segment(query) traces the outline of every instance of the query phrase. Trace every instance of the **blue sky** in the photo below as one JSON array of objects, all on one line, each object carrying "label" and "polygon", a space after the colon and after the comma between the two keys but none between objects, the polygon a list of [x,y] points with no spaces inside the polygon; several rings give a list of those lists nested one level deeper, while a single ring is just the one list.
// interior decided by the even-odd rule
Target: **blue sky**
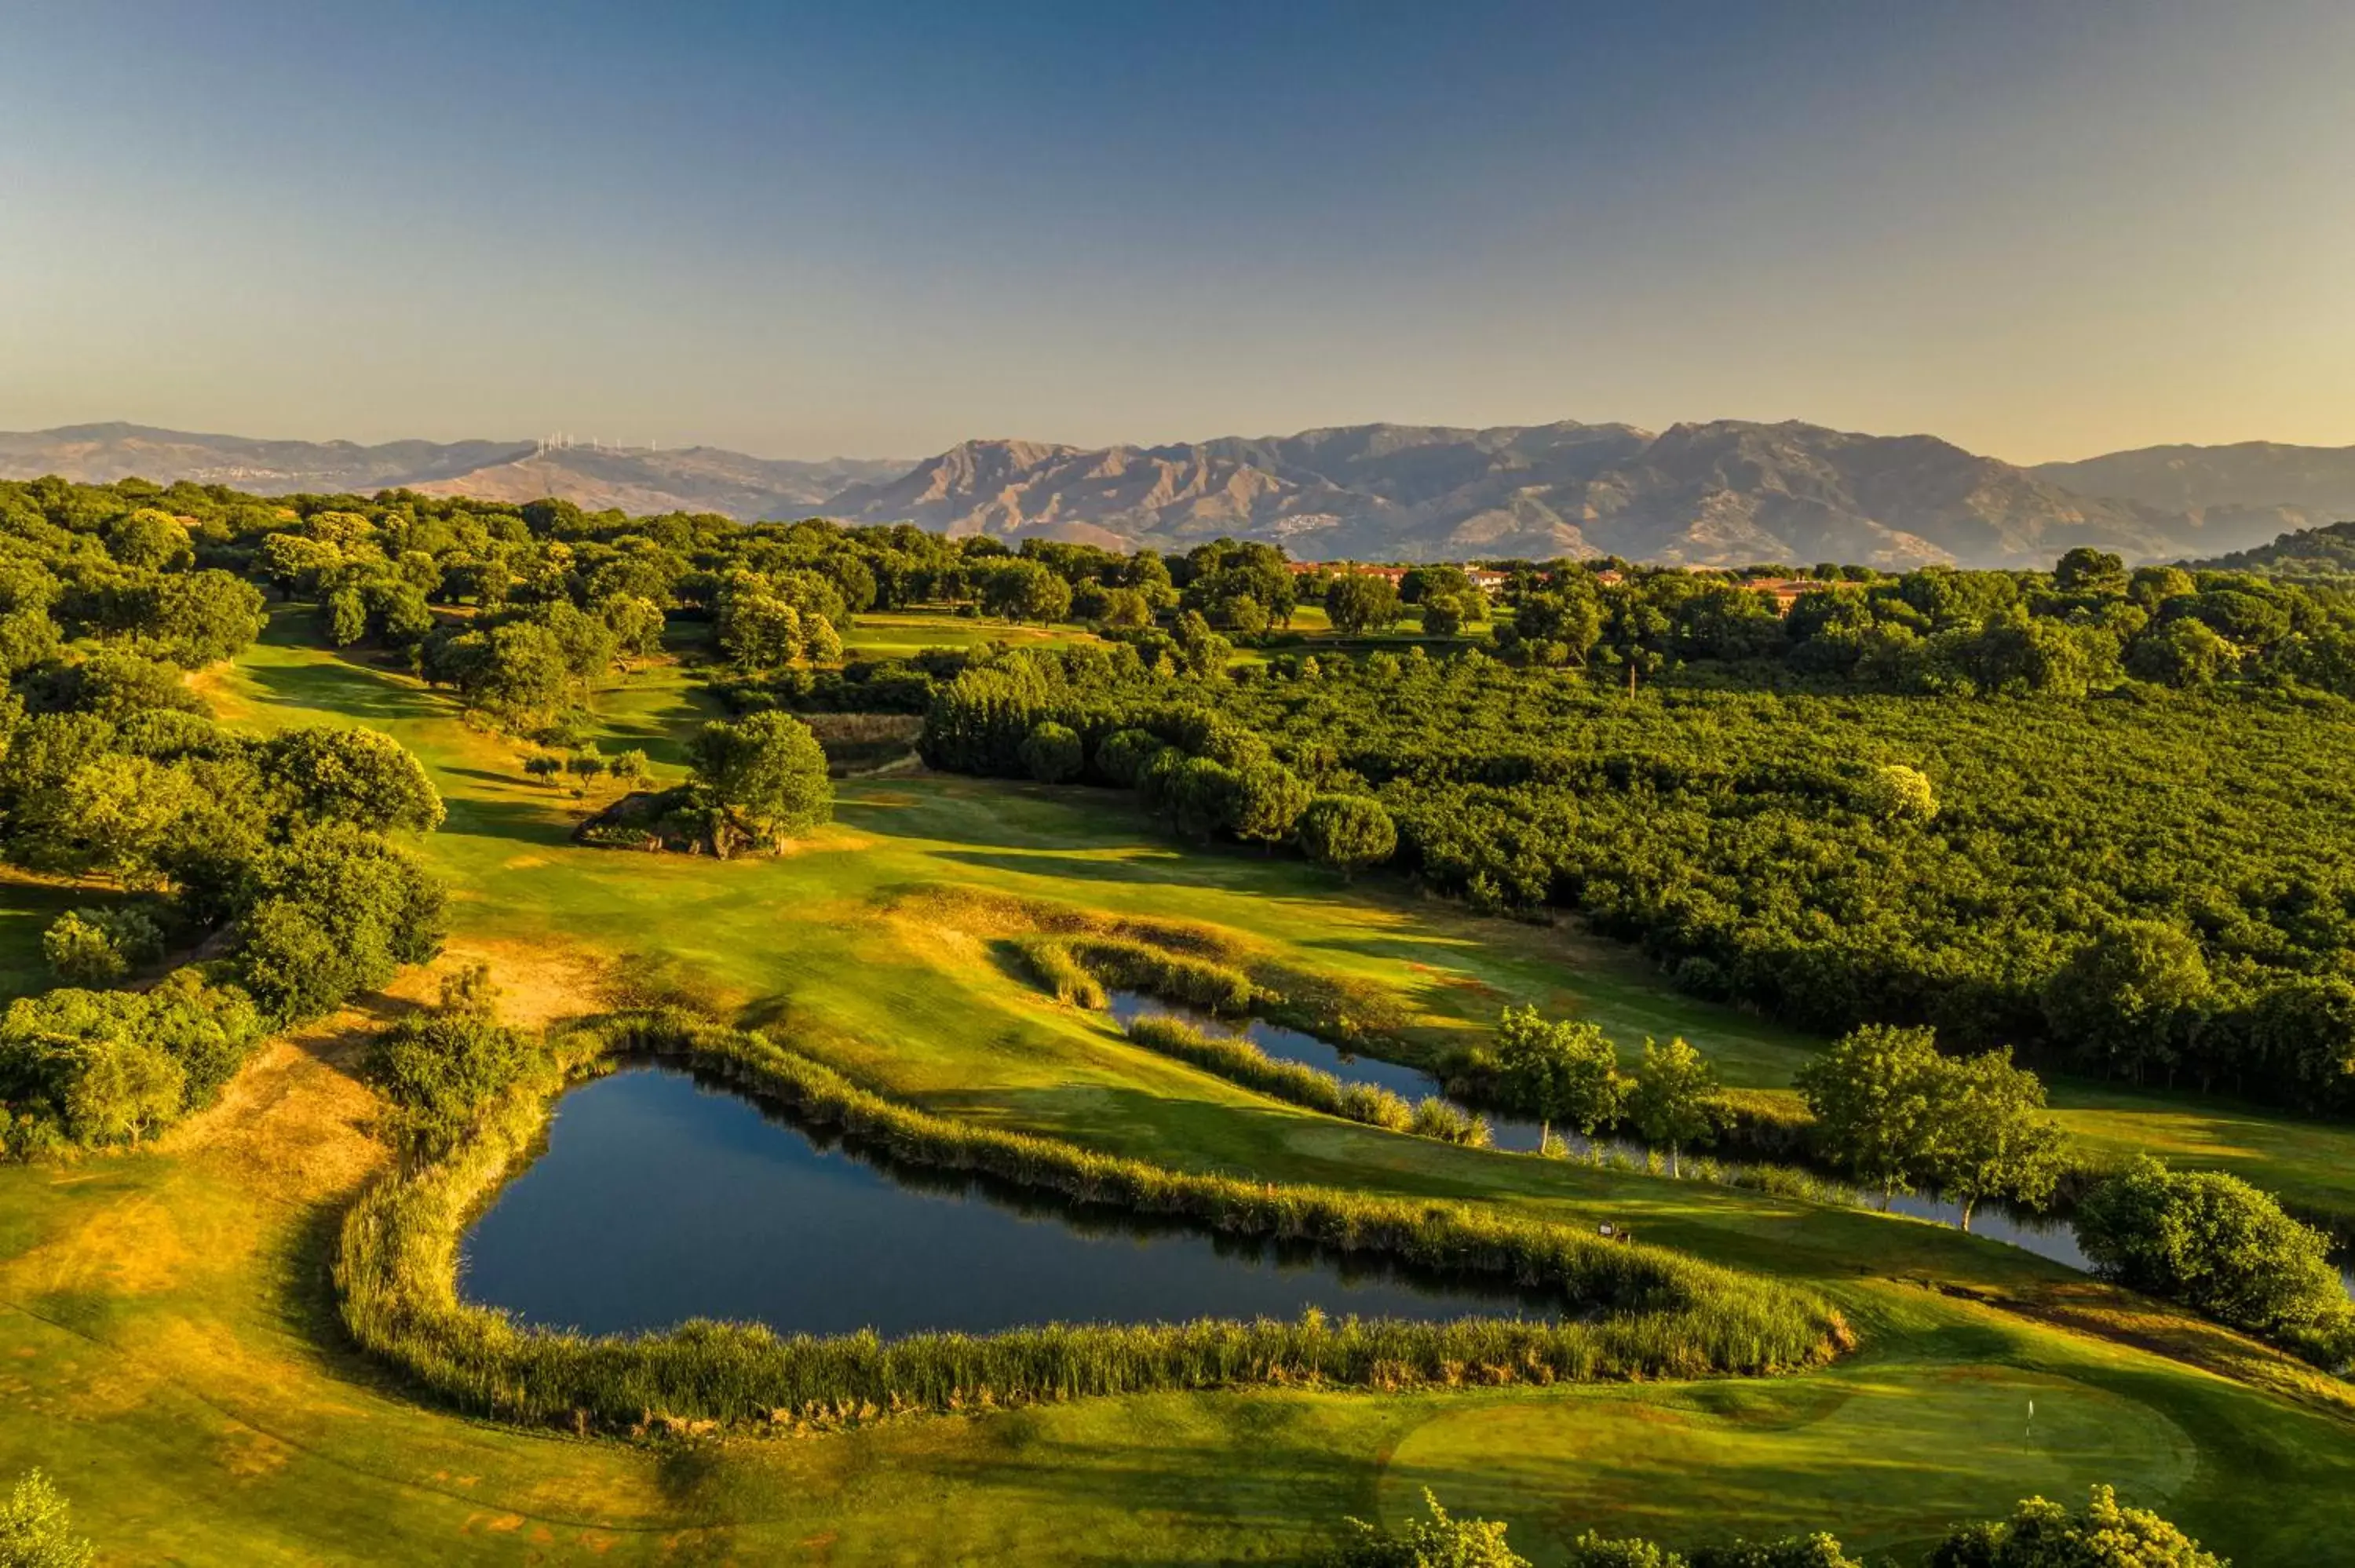
[{"label": "blue sky", "polygon": [[2354,5],[2313,3],[1444,5],[605,5],[17,3],[0,14],[0,428],[109,418],[300,437],[598,435],[612,440],[709,441],[773,455],[920,454],[971,434],[1142,442],[1381,419],[1455,423],[1798,417],[1876,432],[1925,429],[2022,461],[2174,440],[2355,442]]}]

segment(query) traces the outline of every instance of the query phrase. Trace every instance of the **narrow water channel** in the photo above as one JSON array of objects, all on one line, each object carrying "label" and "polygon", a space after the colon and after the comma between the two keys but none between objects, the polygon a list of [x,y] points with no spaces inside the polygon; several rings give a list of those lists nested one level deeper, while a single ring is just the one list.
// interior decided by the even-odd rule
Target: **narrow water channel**
[{"label": "narrow water channel", "polygon": [[1312,1305],[1332,1315],[1442,1319],[1469,1315],[1560,1317],[1561,1297],[1487,1281],[1414,1274],[1361,1256],[1240,1242],[1182,1224],[1147,1222],[975,1180],[897,1164],[794,1126],[727,1090],[704,1087],[685,1073],[648,1066],[624,1069],[571,1090],[558,1103],[543,1153],[505,1188],[463,1243],[461,1292],[538,1325],[601,1333],[664,1329],[693,1317],[762,1322],[785,1333],[986,1331],[1032,1324],[1297,1316]]},{"label": "narrow water channel", "polygon": [[[1378,1085],[1412,1102],[1429,1096],[1445,1096],[1437,1078],[1421,1069],[1350,1053],[1302,1032],[1254,1019],[1239,1023],[1132,991],[1114,991],[1109,998],[1109,1012],[1124,1025],[1139,1016],[1157,1013],[1178,1017],[1207,1032],[1242,1035],[1271,1057],[1314,1066],[1344,1081]],[[1984,1204],[1973,1213],[1972,1233],[2082,1270],[2090,1266],[2069,1221]],[[1541,1129],[1537,1122],[1482,1111],[1497,1148],[1523,1152],[1539,1149]],[[1890,1197],[1891,1211],[1954,1226],[1960,1218],[1960,1204],[1920,1193]],[[1566,1141],[1581,1153],[1595,1150],[1641,1162],[1648,1151],[1640,1144],[1614,1139],[1584,1139],[1572,1132]]]}]

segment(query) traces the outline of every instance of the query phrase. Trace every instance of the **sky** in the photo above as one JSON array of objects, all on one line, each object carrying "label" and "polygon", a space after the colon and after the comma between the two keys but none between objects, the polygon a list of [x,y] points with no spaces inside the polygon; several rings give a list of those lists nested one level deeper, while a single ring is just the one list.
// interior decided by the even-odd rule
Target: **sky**
[{"label": "sky", "polygon": [[2355,442],[2355,5],[2343,1],[1625,0],[1623,4],[1092,3],[579,4],[9,0],[0,26],[0,429],[108,420],[304,439],[576,437],[727,446],[767,456],[921,456],[968,437],[1150,443],[1370,421],[1457,424],[1798,418],[1875,433],[1930,432],[2020,462],[2172,441]]}]

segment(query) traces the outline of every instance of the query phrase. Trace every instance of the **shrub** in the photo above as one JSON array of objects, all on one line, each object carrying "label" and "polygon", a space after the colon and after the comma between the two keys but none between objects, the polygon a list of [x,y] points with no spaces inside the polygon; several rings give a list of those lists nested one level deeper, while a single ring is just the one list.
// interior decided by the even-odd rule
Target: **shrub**
[{"label": "shrub", "polygon": [[2228,1568],[2224,1563],[2156,1513],[2120,1507],[2111,1487],[2094,1486],[2087,1508],[2077,1514],[2039,1497],[2021,1501],[2011,1519],[1959,1526],[1928,1557],[1924,1568]]},{"label": "shrub", "polygon": [[2290,1334],[2347,1312],[2347,1299],[2323,1234],[2286,1215],[2273,1197],[2228,1173],[2173,1171],[2158,1160],[2140,1155],[2089,1192],[2078,1208],[2074,1223],[2080,1244],[2099,1272],[2134,1288],[2178,1300],[2226,1324],[2261,1334]]},{"label": "shrub", "polygon": [[163,931],[153,918],[135,909],[76,909],[58,917],[42,935],[43,956],[55,977],[66,983],[98,986],[112,984],[138,968],[161,957],[164,946]]},{"label": "shrub", "polygon": [[40,1469],[35,1468],[17,1481],[5,1504],[0,1504],[0,1568],[84,1568],[94,1559],[92,1545],[71,1533],[69,1505]]},{"label": "shrub", "polygon": [[262,1035],[262,1019],[243,991],[209,984],[197,969],[186,967],[144,992],[62,989],[13,1001],[0,1017],[0,1100],[16,1113],[5,1128],[8,1153],[21,1157],[69,1144],[92,1148],[135,1141],[209,1102]]},{"label": "shrub", "polygon": [[1084,763],[1084,747],[1079,734],[1060,724],[1043,722],[1033,726],[1020,746],[1020,758],[1032,779],[1044,784],[1060,784],[1077,777]]},{"label": "shrub", "polygon": [[1507,1527],[1502,1521],[1452,1518],[1427,1489],[1423,1495],[1429,1519],[1405,1520],[1397,1531],[1380,1529],[1356,1520],[1348,1520],[1349,1537],[1327,1560],[1333,1568],[1530,1568],[1529,1563],[1507,1546]]},{"label": "shrub", "polygon": [[366,1062],[370,1077],[401,1112],[406,1130],[427,1148],[442,1145],[459,1134],[492,1099],[512,1087],[530,1068],[535,1058],[530,1044],[519,1031],[498,1023],[486,967],[477,964],[444,980],[439,1008],[402,1018],[372,1041]]},{"label": "shrub", "polygon": [[1485,1119],[1435,1095],[1418,1101],[1412,1108],[1409,1129],[1417,1135],[1475,1148],[1487,1148],[1491,1140],[1490,1130]]},{"label": "shrub", "polygon": [[1389,813],[1380,802],[1368,797],[1331,794],[1315,797],[1305,809],[1297,823],[1302,850],[1316,863],[1348,874],[1387,862],[1397,847],[1397,832]]},{"label": "shrub", "polygon": [[1135,787],[1146,766],[1157,755],[1167,748],[1166,743],[1149,731],[1130,728],[1114,732],[1099,744],[1096,753],[1096,770],[1111,783],[1126,788]]}]

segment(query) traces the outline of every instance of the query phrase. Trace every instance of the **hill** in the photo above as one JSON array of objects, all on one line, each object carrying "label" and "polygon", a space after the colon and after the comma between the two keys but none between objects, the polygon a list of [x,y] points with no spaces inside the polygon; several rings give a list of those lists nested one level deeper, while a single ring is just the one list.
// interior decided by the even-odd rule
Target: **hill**
[{"label": "hill", "polygon": [[2318,522],[2355,515],[2355,448],[2320,448],[2266,442],[2247,442],[2217,446],[2159,446],[2117,452],[2082,461],[2041,464],[2030,471],[2053,483],[2075,490],[2178,511],[2295,507]]},{"label": "hill", "polygon": [[2355,520],[2282,535],[2272,543],[2188,564],[2195,567],[2243,571],[2288,577],[2342,577],[2355,576]]},{"label": "hill", "polygon": [[378,445],[261,440],[111,423],[0,435],[0,478],[26,479],[52,474],[92,483],[135,476],[165,483],[186,480],[265,493],[372,492],[391,487],[515,502],[559,496],[594,510],[615,506],[637,514],[678,510],[717,512],[745,520],[805,515],[846,485],[901,472],[905,460],[769,461],[706,446],[666,450],[569,447],[545,450],[533,441],[399,441]]},{"label": "hill", "polygon": [[1180,549],[1221,534],[1281,543],[1300,556],[1401,559],[1613,555],[1691,566],[1837,559],[1898,567],[1932,564],[2043,566],[2067,548],[2085,544],[2143,559],[2261,538],[2283,526],[2280,514],[2224,521],[2078,493],[2029,471],[1928,436],[1876,437],[1806,424],[1714,421],[1651,433],[1620,423],[1469,429],[1376,425],[1314,430],[1289,437],[1089,449],[1014,440],[969,440],[884,483],[854,484],[830,500],[828,514],[851,521],[909,521],[954,533],[1073,538]]}]

